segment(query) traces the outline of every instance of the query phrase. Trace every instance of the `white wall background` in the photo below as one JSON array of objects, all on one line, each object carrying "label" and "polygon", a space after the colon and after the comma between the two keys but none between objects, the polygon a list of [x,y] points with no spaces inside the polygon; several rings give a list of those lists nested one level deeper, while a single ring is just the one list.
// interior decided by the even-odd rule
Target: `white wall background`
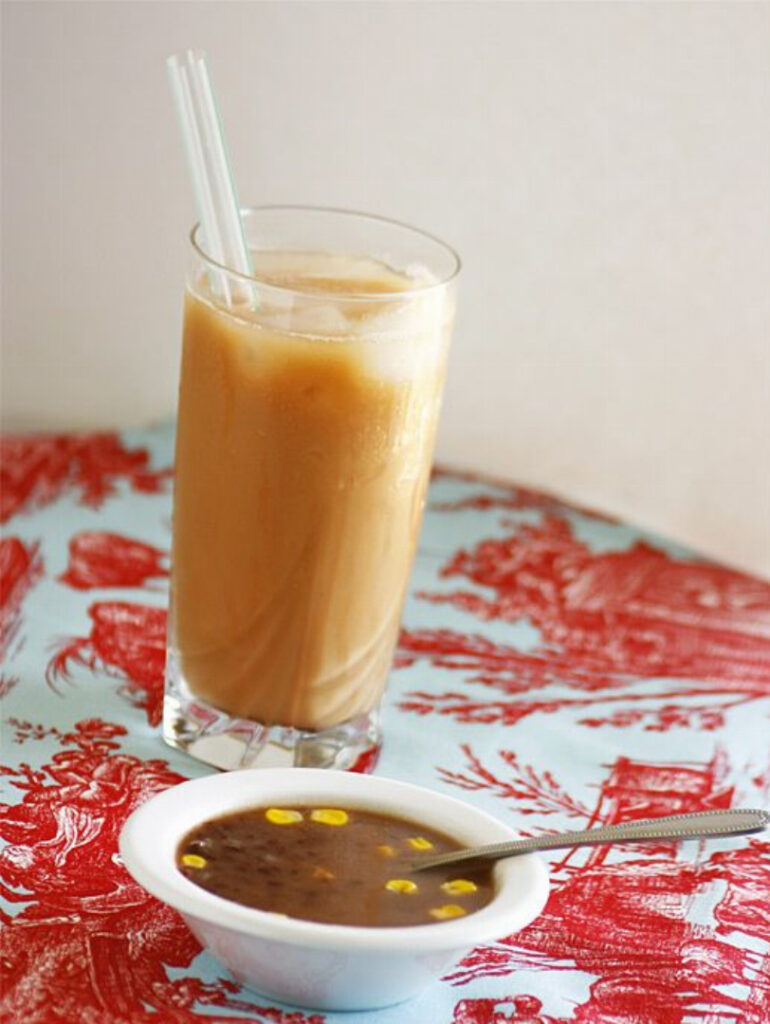
[{"label": "white wall background", "polygon": [[3,108],[3,425],[8,428],[135,424],[168,417],[175,403],[181,277],[192,207],[165,79],[164,57],[188,45],[209,50],[244,202],[305,202],[361,208],[409,221],[447,238],[464,257],[461,306],[439,450],[440,459],[510,476],[631,517],[733,562],[770,575],[770,4],[310,3],[8,3],[2,6]]}]

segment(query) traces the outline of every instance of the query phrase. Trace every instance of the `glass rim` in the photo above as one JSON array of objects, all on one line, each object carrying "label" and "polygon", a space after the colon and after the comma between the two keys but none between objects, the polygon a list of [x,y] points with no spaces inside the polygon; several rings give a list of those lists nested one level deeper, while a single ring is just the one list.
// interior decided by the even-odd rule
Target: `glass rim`
[{"label": "glass rim", "polygon": [[[421,237],[438,246],[449,256],[453,264],[450,272],[437,281],[421,284],[406,291],[378,293],[374,296],[370,293],[335,293],[335,301],[356,301],[371,302],[374,297],[378,302],[405,301],[447,286],[459,276],[462,265],[459,255],[455,249],[436,236],[399,220],[352,209],[301,204],[266,204],[253,206],[240,206],[241,216],[255,213],[289,211],[338,215],[375,222],[400,229]],[[258,274],[246,274],[219,262],[207,254],[197,240],[201,222],[196,222],[187,236],[194,251],[206,265],[240,281],[285,294],[318,296],[317,292],[301,288],[278,285],[260,278]]]}]

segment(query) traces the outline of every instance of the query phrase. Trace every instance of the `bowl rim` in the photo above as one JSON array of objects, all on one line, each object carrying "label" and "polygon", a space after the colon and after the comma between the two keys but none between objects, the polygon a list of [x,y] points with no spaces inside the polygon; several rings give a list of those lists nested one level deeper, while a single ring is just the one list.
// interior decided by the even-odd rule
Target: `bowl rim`
[{"label": "bowl rim", "polygon": [[[387,809],[409,820],[418,814],[425,825],[447,830],[446,823],[431,822],[431,810],[463,814],[461,831],[478,833],[480,842],[495,842],[517,838],[515,831],[495,817],[455,797],[420,786],[385,777],[330,770],[294,768],[248,769],[206,776],[181,783],[149,798],[126,820],[119,837],[120,856],[128,871],[147,891],[186,916],[243,934],[298,946],[363,952],[404,953],[466,947],[513,933],[531,922],[544,908],[549,892],[548,870],[534,853],[498,862],[495,869],[496,894],[486,906],[464,917],[438,923],[385,928],[327,924],[286,917],[237,904],[193,884],[177,868],[173,857],[179,841],[195,824],[237,810],[284,801],[307,802],[336,800],[344,806],[383,810],[379,800],[399,802],[398,809]],[[189,806],[195,800],[221,804],[191,817]],[[174,825],[174,818],[179,814],[188,819]]]}]

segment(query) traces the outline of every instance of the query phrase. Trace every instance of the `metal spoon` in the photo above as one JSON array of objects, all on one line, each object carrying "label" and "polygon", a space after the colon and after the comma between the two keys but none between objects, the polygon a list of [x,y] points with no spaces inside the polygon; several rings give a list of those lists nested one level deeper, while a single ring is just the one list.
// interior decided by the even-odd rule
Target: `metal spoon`
[{"label": "metal spoon", "polygon": [[770,826],[770,812],[754,809],[732,809],[666,816],[580,831],[567,832],[470,848],[418,859],[411,862],[410,870],[417,871],[445,865],[495,860],[540,850],[557,849],[609,843],[678,840],[758,833]]}]

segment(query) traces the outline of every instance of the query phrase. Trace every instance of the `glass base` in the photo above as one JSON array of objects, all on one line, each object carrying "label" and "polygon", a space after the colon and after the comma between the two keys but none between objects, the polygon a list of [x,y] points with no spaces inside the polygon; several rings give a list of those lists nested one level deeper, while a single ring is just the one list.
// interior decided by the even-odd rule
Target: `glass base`
[{"label": "glass base", "polygon": [[378,708],[326,730],[308,731],[280,725],[267,726],[251,720],[232,717],[190,693],[183,682],[167,677],[163,713],[163,739],[170,745],[209,765],[221,769],[296,767],[326,768],[367,772],[373,769],[379,755],[381,740]]}]

